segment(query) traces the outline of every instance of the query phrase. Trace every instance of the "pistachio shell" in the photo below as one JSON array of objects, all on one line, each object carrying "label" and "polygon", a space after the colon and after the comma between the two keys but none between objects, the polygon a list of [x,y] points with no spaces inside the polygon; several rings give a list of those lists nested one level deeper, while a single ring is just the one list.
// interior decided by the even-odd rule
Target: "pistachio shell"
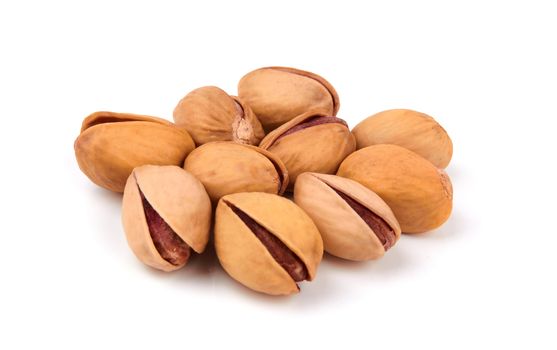
[{"label": "pistachio shell", "polygon": [[217,87],[207,86],[192,91],[181,100],[176,107],[173,114],[176,124],[184,127],[190,134],[197,145],[215,141],[232,141],[245,144],[257,145],[264,136],[263,129],[259,121],[249,106],[236,97],[230,96],[224,91]]},{"label": "pistachio shell", "polygon": [[250,106],[259,119],[265,131],[269,132],[299,115],[311,109],[317,108],[324,109],[328,115],[336,115],[340,106],[338,95],[332,85],[323,78],[313,73],[293,68],[283,67],[265,67],[253,71],[245,75],[238,84],[238,96]]},{"label": "pistachio shell", "polygon": [[329,117],[327,113],[321,110],[313,110],[302,114],[271,132],[262,140],[260,147],[267,150],[280,158],[287,168],[290,179],[290,191],[294,186],[297,176],[304,172],[314,172],[332,174],[336,172],[341,162],[351,153],[355,150],[355,141],[344,120],[334,117]]},{"label": "pistachio shell", "polygon": [[96,112],[88,116],[83,120],[82,125],[80,132],[83,132],[88,129],[96,125],[110,123],[133,122],[141,121],[157,123],[164,125],[174,126],[175,125],[166,120],[161,118],[143,115],[134,114],[126,113],[119,113],[104,111]]},{"label": "pistachio shell", "polygon": [[299,288],[289,273],[275,259],[268,249],[230,207],[232,205],[241,210],[281,241],[284,245],[302,261],[307,271],[307,280],[314,280],[323,252],[323,243],[318,231],[311,219],[297,206],[292,202],[280,196],[264,193],[238,193],[223,197],[219,202],[216,210],[215,233],[215,247],[218,258],[225,271],[233,278],[251,289],[261,292],[274,295],[284,295],[298,292]]},{"label": "pistachio shell", "polygon": [[366,147],[355,152],[346,158],[340,166],[337,175],[355,180],[375,192],[387,203],[394,213],[404,233],[418,233],[427,231],[437,228],[447,220],[451,213],[453,195],[451,182],[447,174],[419,155],[400,146],[384,144]]},{"label": "pistachio shell", "polygon": [[453,150],[452,141],[443,127],[427,114],[407,109],[394,109],[381,112],[367,118],[358,124],[353,130],[356,140],[358,149],[377,144],[393,144],[401,146],[410,150],[422,156],[439,168],[446,168],[451,159]]},{"label": "pistachio shell", "polygon": [[[312,219],[322,235],[325,251],[338,257],[356,261],[375,259],[382,257],[387,249],[399,239],[401,231],[395,216],[385,202],[376,194],[362,185],[352,180],[333,175],[329,175],[313,173],[303,173],[298,178],[294,193],[294,200]],[[342,198],[338,192],[342,193],[363,206],[376,216],[376,221],[381,221],[384,226],[389,228],[392,242],[383,243],[378,236],[379,232],[375,232],[347,201]]]},{"label": "pistachio shell", "polygon": [[216,203],[224,195],[241,192],[264,192],[276,194],[282,194],[288,185],[288,174],[282,162],[274,155],[258,147],[230,142],[213,142],[202,145],[191,153],[185,161],[184,168],[198,178],[204,185],[212,201]]},{"label": "pistachio shell", "polygon": [[74,147],[77,161],[80,168],[95,184],[115,192],[123,192],[126,181],[134,168],[145,164],[162,165],[181,165],[188,153],[195,148],[193,141],[186,131],[163,119],[140,115],[106,112],[96,112],[85,119],[82,126],[82,130],[75,142]]},{"label": "pistachio shell", "polygon": [[128,243],[130,247],[139,260],[151,267],[165,271],[171,271],[181,268],[188,261],[176,265],[164,259],[154,243],[154,233],[150,231],[142,196],[156,212],[164,222],[173,232],[169,235],[178,235],[174,239],[184,243],[198,253],[203,252],[208,241],[211,221],[211,204],[208,196],[203,186],[194,176],[177,166],[156,166],[146,165],[134,169],[127,181],[124,193],[122,207],[122,220]]}]

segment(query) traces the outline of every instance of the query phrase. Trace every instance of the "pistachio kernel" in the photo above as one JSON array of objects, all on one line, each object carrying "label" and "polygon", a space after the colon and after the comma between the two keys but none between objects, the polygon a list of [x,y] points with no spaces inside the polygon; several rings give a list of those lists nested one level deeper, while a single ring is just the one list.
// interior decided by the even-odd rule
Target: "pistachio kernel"
[{"label": "pistachio kernel", "polygon": [[185,265],[189,259],[191,253],[191,249],[176,233],[164,220],[152,206],[145,197],[138,185],[138,187],[141,197],[146,220],[151,238],[158,252],[162,258],[171,264],[177,266]]}]

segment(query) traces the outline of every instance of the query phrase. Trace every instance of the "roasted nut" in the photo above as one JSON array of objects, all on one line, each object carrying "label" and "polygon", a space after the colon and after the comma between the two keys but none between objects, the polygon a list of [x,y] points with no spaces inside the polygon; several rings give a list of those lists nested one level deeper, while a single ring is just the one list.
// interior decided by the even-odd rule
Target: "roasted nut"
[{"label": "roasted nut", "polygon": [[394,145],[374,145],[359,150],[353,153],[344,160],[340,166],[337,175],[355,180],[375,192],[387,203],[394,213],[404,233],[418,233],[427,231],[437,228],[447,220],[451,213],[453,195],[451,182],[447,174],[419,155],[402,147]]},{"label": "roasted nut", "polygon": [[422,156],[439,168],[446,168],[451,159],[453,150],[452,142],[446,131],[431,117],[426,114],[411,110],[405,109],[395,109],[381,112],[367,118],[358,124],[352,131],[355,136],[358,149],[377,144],[393,144],[401,146],[410,150]]},{"label": "roasted nut", "polygon": [[198,178],[204,185],[211,199],[215,203],[224,195],[241,192],[264,192],[276,194],[283,194],[288,184],[288,174],[284,165],[278,157],[258,147],[230,142],[213,142],[202,145],[191,153],[185,161],[184,168]]},{"label": "roasted nut", "polygon": [[186,157],[195,147],[194,143],[187,131],[165,120],[147,116],[121,113],[103,112],[96,112],[87,117],[83,122],[81,132],[74,144],[75,153],[78,164],[83,173],[89,177],[95,184],[115,192],[123,192],[126,181],[134,168],[145,164],[162,165],[181,165]]},{"label": "roasted nut", "polygon": [[332,85],[323,78],[313,73],[292,68],[284,67],[268,67],[258,69],[247,74],[241,79],[238,85],[238,96],[249,105],[258,117],[265,131],[269,132],[299,115],[311,109],[318,108],[323,109],[327,115],[335,116],[340,106],[338,95]]},{"label": "roasted nut", "polygon": [[362,185],[352,180],[333,175],[328,175],[308,172],[300,175],[296,183],[294,193],[294,201],[299,206],[312,218],[322,236],[325,251],[333,255],[346,259],[359,261],[379,258],[396,243],[400,236],[401,232],[399,224],[391,210],[383,200],[376,194]]},{"label": "roasted nut", "polygon": [[260,147],[267,150],[280,158],[288,170],[290,181],[289,190],[293,188],[298,175],[304,172],[313,172],[335,174],[342,160],[355,150],[355,142],[354,137],[350,132],[345,121],[336,117],[327,115],[324,111],[313,110],[305,113],[295,118],[271,132],[262,140]]},{"label": "roasted nut", "polygon": [[187,262],[191,253],[190,248],[199,253],[203,252],[208,240],[212,214],[210,200],[203,186],[194,176],[177,166],[156,166],[146,165],[134,169],[127,181],[123,197],[122,212],[122,220],[129,246],[140,261],[154,268],[166,271],[172,271],[183,267]]},{"label": "roasted nut", "polygon": [[215,227],[215,247],[218,258],[225,271],[234,279],[253,290],[274,295],[281,295],[299,292],[296,282],[314,279],[323,253],[323,243],[318,231],[311,219],[294,203],[280,196],[264,193],[238,193],[222,197],[217,205]]},{"label": "roasted nut", "polygon": [[249,106],[236,97],[230,96],[218,87],[209,86],[196,89],[185,96],[176,107],[173,114],[176,124],[185,128],[190,134],[197,145],[215,141],[232,141],[245,144],[257,145],[264,136],[263,129],[259,121]]}]

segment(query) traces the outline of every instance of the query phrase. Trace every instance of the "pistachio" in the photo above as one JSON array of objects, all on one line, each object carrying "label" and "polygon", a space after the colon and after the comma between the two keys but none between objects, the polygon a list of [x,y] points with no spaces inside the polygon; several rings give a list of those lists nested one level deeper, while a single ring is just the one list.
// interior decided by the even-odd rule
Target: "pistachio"
[{"label": "pistachio", "polygon": [[399,146],[386,144],[366,147],[353,153],[344,160],[340,166],[337,175],[355,180],[378,194],[390,207],[398,220],[403,233],[420,233],[434,229],[442,225],[449,218],[452,208],[452,201],[453,195],[451,182],[447,174],[442,170],[437,168],[424,158],[413,152]]},{"label": "pistachio", "polygon": [[294,186],[297,176],[304,172],[313,172],[334,174],[345,157],[355,150],[355,142],[354,137],[350,132],[345,121],[319,110],[313,110],[302,114],[271,132],[262,140],[260,147],[278,156],[284,163],[288,171],[290,179],[290,191]]},{"label": "pistachio", "polygon": [[215,224],[215,247],[218,258],[225,271],[234,279],[251,289],[273,295],[285,295],[299,292],[299,286],[295,283],[305,280],[312,281],[315,277],[317,268],[322,258],[323,250],[323,243],[315,224],[297,205],[285,198],[267,193],[238,193],[222,197],[217,205]]},{"label": "pistachio", "polygon": [[230,142],[212,142],[203,145],[192,152],[185,161],[184,168],[198,178],[204,185],[211,199],[215,203],[224,195],[241,192],[264,192],[276,194],[283,194],[288,184],[288,174],[284,165],[278,157],[258,147]]},{"label": "pistachio", "polygon": [[236,97],[230,96],[218,87],[208,86],[194,90],[186,95],[177,105],[173,114],[176,124],[184,127],[191,135],[197,145],[215,141],[232,141],[245,144],[257,145],[264,136],[263,129],[259,121],[249,106]]},{"label": "pistachio", "polygon": [[183,267],[187,262],[191,254],[191,249],[198,253],[204,252],[208,239],[211,220],[211,204],[208,196],[203,186],[194,176],[177,166],[156,166],[146,165],[134,169],[127,181],[124,193],[122,207],[122,220],[128,243],[130,247],[139,260],[151,267],[165,271],[172,271]]},{"label": "pistachio", "polygon": [[299,115],[311,109],[318,108],[323,109],[327,115],[336,116],[340,105],[337,93],[331,84],[323,78],[313,73],[293,68],[283,67],[265,67],[253,71],[245,75],[238,84],[238,96],[251,107],[261,122],[265,131],[269,132]]},{"label": "pistachio", "polygon": [[91,181],[100,186],[115,192],[123,192],[126,181],[134,168],[145,164],[162,165],[181,165],[186,157],[195,147],[194,143],[187,131],[163,119],[141,115],[107,112],[96,112],[87,117],[83,122],[81,132],[74,144],[76,159],[81,170]]},{"label": "pistachio", "polygon": [[451,159],[453,150],[452,141],[443,127],[427,114],[407,109],[394,109],[381,112],[367,118],[358,124],[352,131],[355,136],[358,149],[377,144],[393,144],[401,146],[410,150],[425,158],[439,168],[446,168]]},{"label": "pistachio", "polygon": [[298,176],[294,192],[294,201],[299,206],[310,216],[318,228],[323,240],[325,251],[338,257],[351,260],[359,261],[379,258],[396,243],[400,236],[401,231],[398,222],[388,205],[376,194],[362,185],[352,180],[333,175],[329,175],[307,172]]}]

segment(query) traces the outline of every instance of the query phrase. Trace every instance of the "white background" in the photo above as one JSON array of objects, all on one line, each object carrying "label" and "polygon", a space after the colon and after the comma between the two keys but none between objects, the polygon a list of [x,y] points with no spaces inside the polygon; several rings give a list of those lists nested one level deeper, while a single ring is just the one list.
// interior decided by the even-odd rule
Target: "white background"
[{"label": "white background", "polygon": [[[115,2],[4,1],[0,2],[0,143],[1,149],[0,348],[217,348],[305,348],[428,349],[505,347],[556,349],[556,272],[557,262],[555,140],[557,87],[556,14],[551,1],[386,2],[241,2],[186,1],[174,3]],[[168,275],[141,265],[128,249],[120,222],[120,196],[96,187],[77,169],[72,146],[83,118],[96,110],[132,112],[171,118],[174,106],[190,89],[214,84],[235,95],[237,81],[248,71],[267,65],[292,66],[322,74],[340,92],[340,115],[352,126],[365,117],[388,108],[413,108],[434,116],[452,136],[455,152],[448,170],[454,185],[454,213],[448,222],[439,230],[420,236],[406,236],[380,261],[353,264],[326,256],[314,282],[301,284],[301,294],[287,298],[273,298],[253,293],[227,277],[210,252],[193,260],[185,269]]]}]

